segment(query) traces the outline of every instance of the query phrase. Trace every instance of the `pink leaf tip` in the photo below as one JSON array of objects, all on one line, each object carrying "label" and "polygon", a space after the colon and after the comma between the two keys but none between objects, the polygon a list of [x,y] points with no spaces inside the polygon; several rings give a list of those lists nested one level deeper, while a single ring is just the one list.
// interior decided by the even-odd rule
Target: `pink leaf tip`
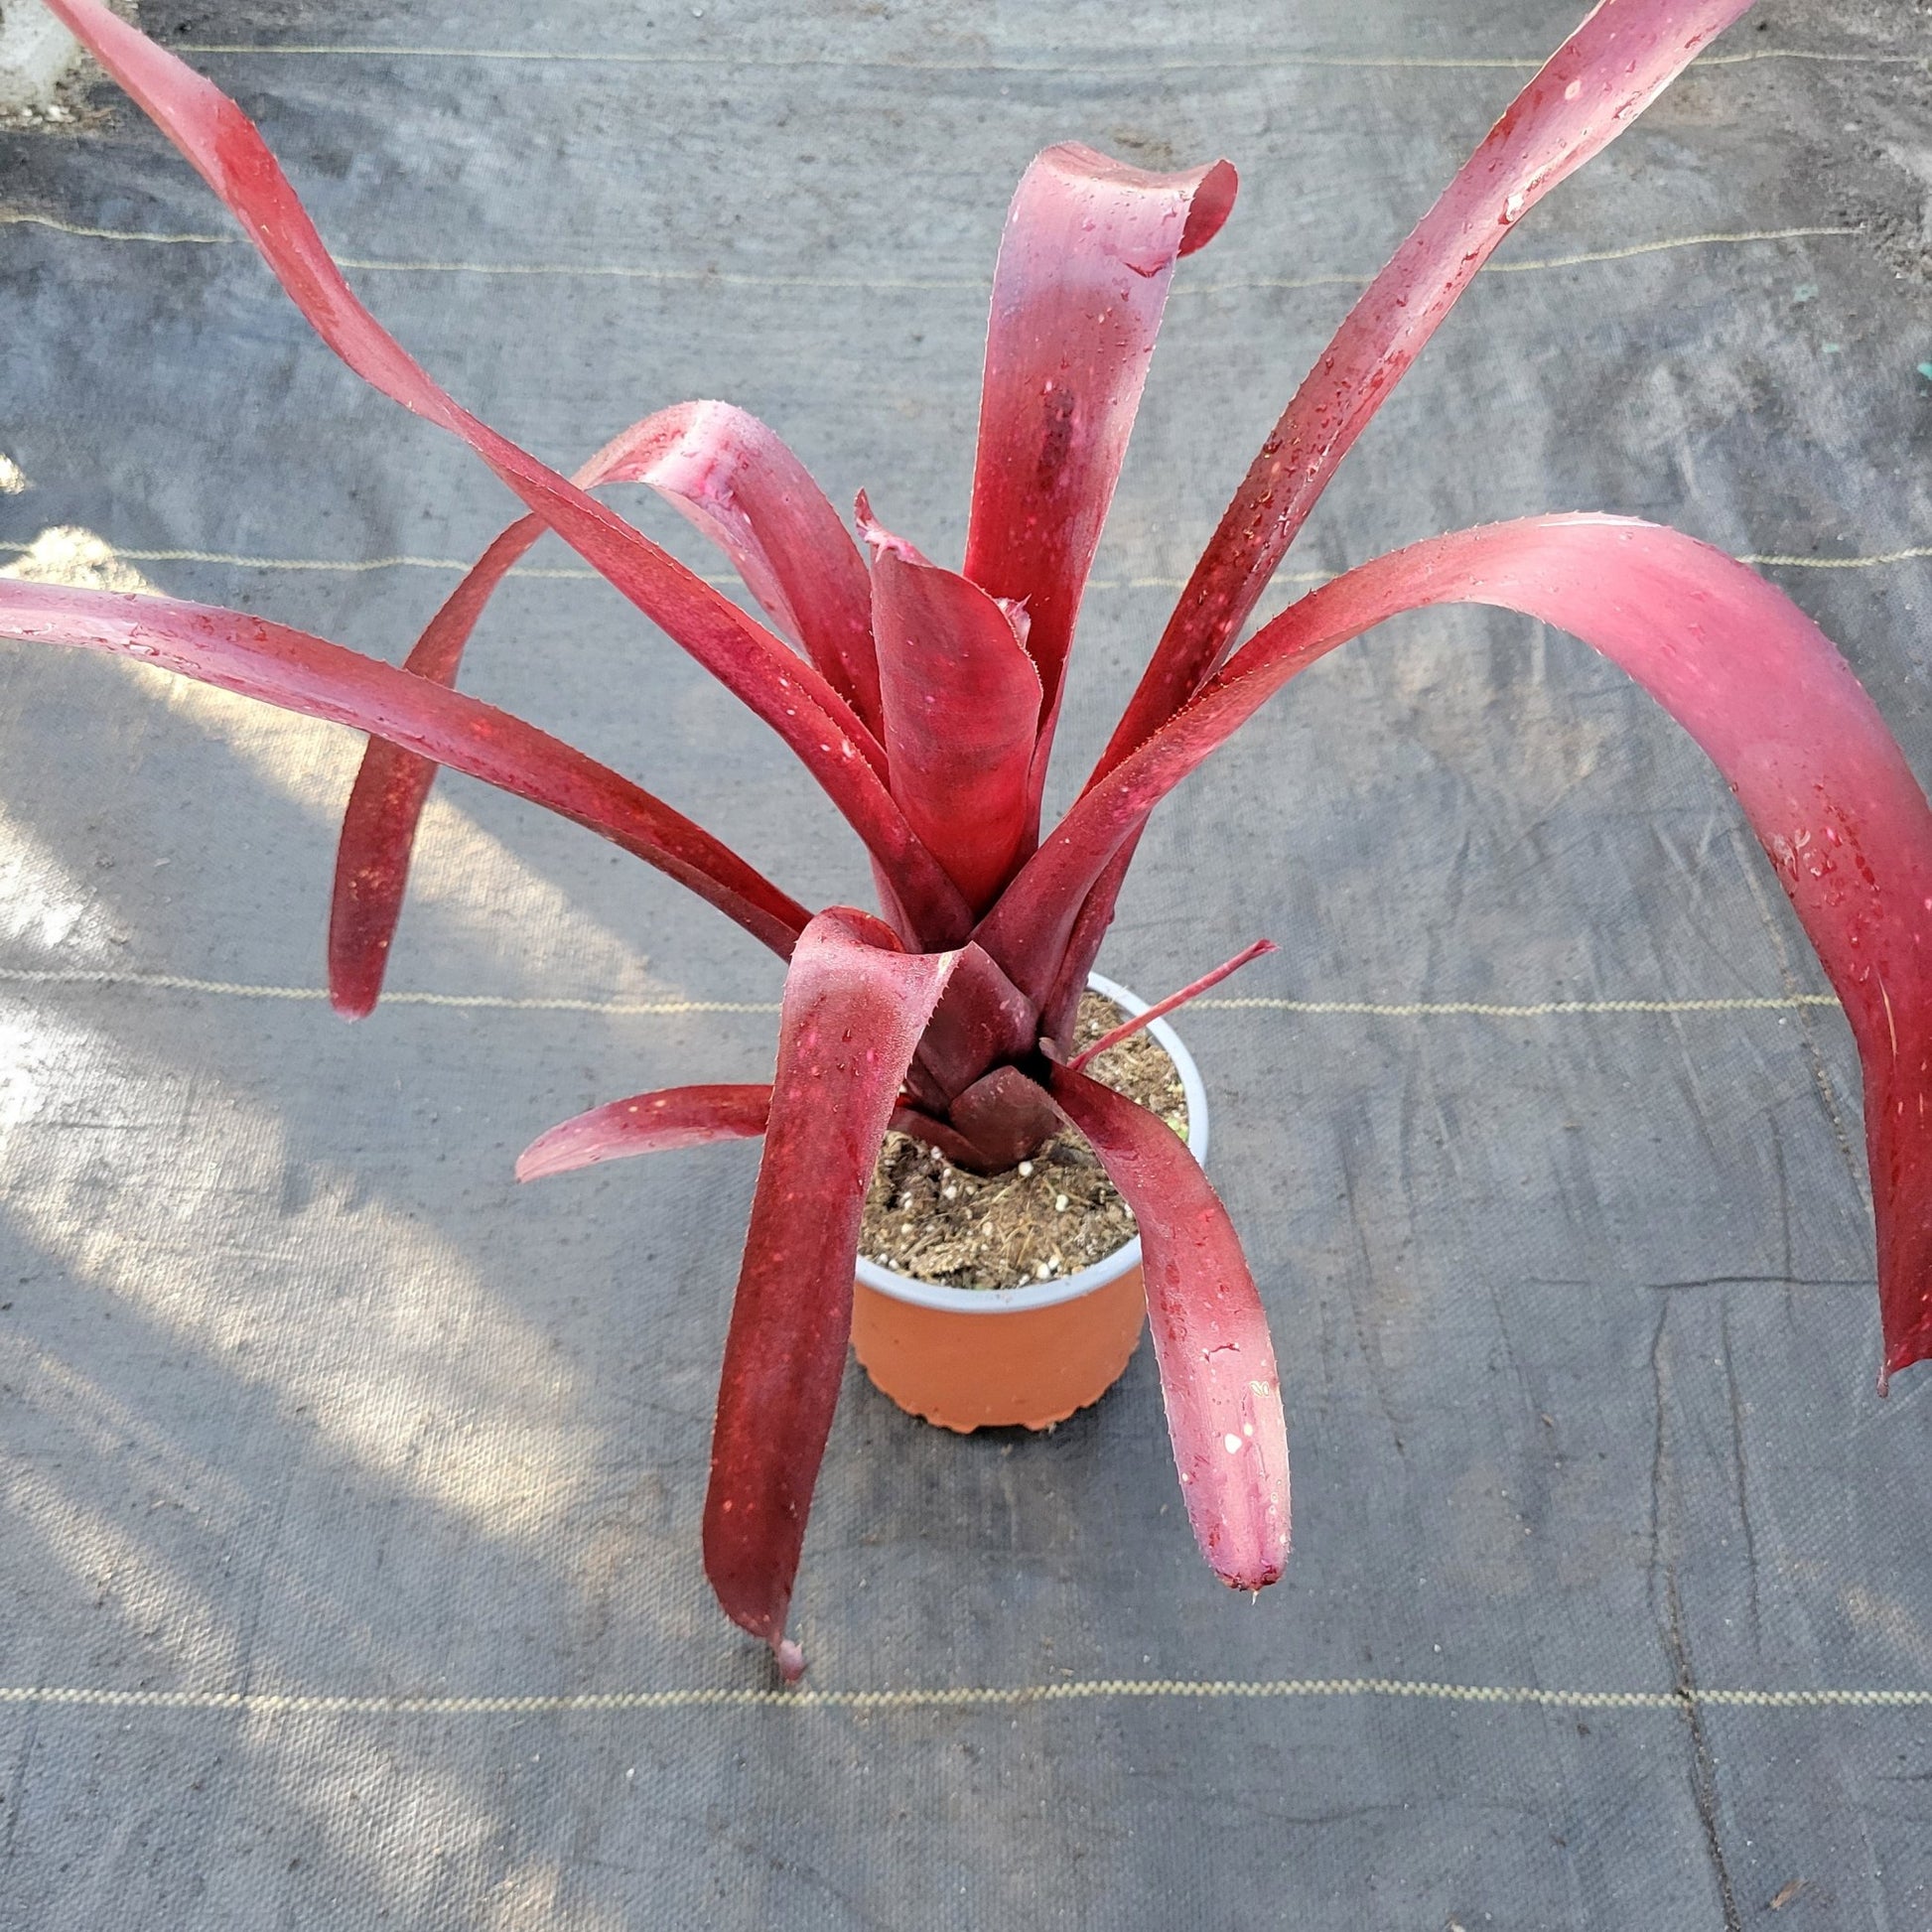
[{"label": "pink leaf tip", "polygon": [[930,562],[911,543],[889,530],[876,518],[865,489],[856,493],[854,512],[855,525],[862,540],[876,556],[890,554],[909,564],[925,566]]}]

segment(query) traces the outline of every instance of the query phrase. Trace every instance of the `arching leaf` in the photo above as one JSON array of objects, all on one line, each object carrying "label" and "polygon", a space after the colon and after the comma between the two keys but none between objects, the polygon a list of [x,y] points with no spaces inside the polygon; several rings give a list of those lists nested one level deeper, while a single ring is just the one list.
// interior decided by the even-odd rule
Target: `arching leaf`
[{"label": "arching leaf", "polygon": [[[573,479],[581,489],[618,482],[642,482],[656,489],[720,546],[780,629],[807,652],[837,690],[854,701],[868,730],[854,733],[855,742],[883,776],[885,759],[877,743],[878,691],[870,644],[869,589],[863,561],[832,506],[788,448],[759,420],[726,403],[692,401],[661,411],[629,427],[589,461]],[[416,829],[434,780],[435,766],[381,740],[371,740],[345,809],[334,883],[328,950],[331,1003],[347,1018],[365,1017],[376,1004],[405,894]],[[405,661],[407,670],[453,685],[465,646],[491,595],[546,528],[541,517],[527,516],[500,533],[441,607]]]},{"label": "arching leaf", "polygon": [[539,1136],[518,1158],[514,1173],[522,1182],[550,1176],[616,1159],[669,1151],[726,1139],[758,1137],[765,1132],[771,1099],[768,1083],[697,1085],[654,1091],[608,1103],[566,1120]]},{"label": "arching leaf", "polygon": [[935,566],[871,520],[862,497],[862,528],[872,553],[872,606],[890,785],[915,834],[946,870],[976,913],[985,908],[1017,866],[1030,831],[1029,779],[1041,706],[1040,679],[1025,647],[1026,614],[1008,610],[967,578]]},{"label": "arching leaf", "polygon": [[1167,1123],[1129,1098],[1065,1065],[1051,1073],[1051,1097],[1084,1136],[1136,1217],[1142,1241],[1149,1318],[1173,1452],[1188,1517],[1202,1553],[1221,1581],[1236,1588],[1258,1589],[1280,1579],[1289,1552],[1291,1503],[1287,1438],[1272,1340],[1251,1272],[1226,1212],[1186,1146]]},{"label": "arching leaf", "polygon": [[270,151],[241,110],[208,81],[93,0],[47,0],[50,6],[194,166],[233,214],[311,326],[350,368],[393,400],[464,441],[548,526],[778,734],[814,776],[887,873],[921,933],[961,937],[971,916],[952,882],[914,837],[860,745],[864,727],[823,677],[718,592],[603,504],[462,408],[407,354],[350,290]]},{"label": "arching leaf", "polygon": [[617,772],[515,717],[342,646],[246,614],[143,596],[0,580],[0,636],[115,654],[299,713],[385,738],[418,756],[476,777],[581,823],[653,865],[712,903],[781,955],[788,955],[809,914],[714,837]]},{"label": "arching leaf", "polygon": [[844,1369],[864,1199],[906,1067],[958,956],[902,954],[890,929],[868,915],[836,907],[812,919],[793,952],[783,995],[769,1120],[727,1341],[716,1418],[704,1525],[705,1568],[723,1606],[736,1623],[767,1641],[787,1678],[803,1671],[802,1654],[783,1634],[806,1519]]},{"label": "arching leaf", "polygon": [[1258,632],[1186,708],[1084,796],[1030,863],[976,936],[1022,987],[1051,973],[1088,889],[1153,806],[1308,663],[1398,612],[1441,603],[1485,604],[1522,612],[1570,631],[1619,664],[1692,734],[1734,790],[1845,1008],[1861,1050],[1888,1373],[1932,1354],[1932,808],[1874,706],[1834,646],[1785,595],[1737,563],[1678,532],[1611,516],[1552,516],[1490,526],[1428,540],[1368,563],[1314,591]]},{"label": "arching leaf", "polygon": [[964,575],[995,597],[1024,604],[1032,625],[1028,641],[1042,685],[1043,704],[1031,782],[1029,840],[1031,844],[1078,608],[1137,411],[1176,259],[1211,241],[1231,211],[1239,180],[1226,160],[1176,174],[1152,174],[1070,142],[1047,149],[1031,164],[1013,200],[996,264]]}]

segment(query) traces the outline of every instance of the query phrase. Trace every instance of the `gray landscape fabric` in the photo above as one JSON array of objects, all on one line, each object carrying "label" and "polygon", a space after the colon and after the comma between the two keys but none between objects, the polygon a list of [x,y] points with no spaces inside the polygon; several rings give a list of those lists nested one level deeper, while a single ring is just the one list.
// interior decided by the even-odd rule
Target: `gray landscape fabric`
[{"label": "gray landscape fabric", "polygon": [[[1311,670],[1154,820],[1101,967],[1152,999],[1265,933],[1282,948],[1180,1017],[1214,1109],[1213,1174],[1248,1245],[1276,1334],[1295,1460],[1296,1546],[1286,1581],[1254,1602],[1214,1584],[1187,1536],[1146,1346],[1115,1393],[1050,1435],[942,1436],[848,1377],[792,1621],[812,1663],[800,1697],[712,1602],[697,1546],[711,1403],[758,1149],[706,1148],[516,1188],[513,1154],[566,1114],[652,1085],[767,1076],[780,968],[712,910],[581,831],[462,780],[439,782],[382,1010],[349,1029],[319,996],[333,835],[359,742],[120,664],[4,647],[0,727],[0,1925],[42,1929],[825,1927],[1904,1928],[1932,1923],[1932,1376],[1910,1372],[1882,1404],[1857,1067],[1848,1031],[1723,782],[1663,714],[1589,651],[1514,616],[1455,609],[1398,621]],[[255,115],[371,306],[465,404],[563,468],[657,406],[715,395],[770,421],[843,505],[864,485],[883,520],[944,562],[962,548],[988,282],[1008,197],[1032,153],[1068,137],[1159,169],[1228,155],[1245,184],[1224,235],[1182,266],[1080,629],[1051,806],[1085,772],[1239,472],[1349,301],[1578,14],[1577,0],[871,4],[407,8],[400,0],[145,0],[142,18]],[[1771,0],[1513,234],[1342,469],[1273,598],[1413,537],[1548,508],[1642,513],[1758,561],[1845,648],[1922,774],[1932,776],[1931,21],[1901,0]],[[474,459],[366,389],[319,345],[200,182],[109,87],[93,124],[0,134],[0,564],[240,606],[394,658],[514,505]],[[869,895],[859,849],[774,739],[558,545],[545,541],[484,621],[463,681],[636,775],[813,906]],[[637,488],[616,498],[682,556],[720,566]]]}]

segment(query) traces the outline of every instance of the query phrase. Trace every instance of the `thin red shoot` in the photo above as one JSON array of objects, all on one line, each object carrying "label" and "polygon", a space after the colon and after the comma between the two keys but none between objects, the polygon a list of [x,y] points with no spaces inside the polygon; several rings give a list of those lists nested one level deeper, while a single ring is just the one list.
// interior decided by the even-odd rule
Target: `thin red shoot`
[{"label": "thin red shoot", "polygon": [[1213,970],[1102,1035],[1065,1063],[1076,1073],[1100,1054],[1215,986],[1255,959],[1278,950],[1275,942],[1264,937]]}]

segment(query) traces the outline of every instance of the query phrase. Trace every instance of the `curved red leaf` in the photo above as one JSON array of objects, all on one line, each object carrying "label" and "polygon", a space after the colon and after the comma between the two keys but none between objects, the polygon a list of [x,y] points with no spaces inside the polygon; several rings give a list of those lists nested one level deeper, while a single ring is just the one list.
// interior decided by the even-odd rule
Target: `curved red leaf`
[{"label": "curved red leaf", "polygon": [[0,636],[120,655],[291,711],[389,739],[416,755],[497,786],[582,824],[664,872],[721,909],[780,955],[787,955],[810,915],[714,837],[630,781],[518,718],[346,648],[249,615],[159,598],[0,581]]},{"label": "curved red leaf", "polygon": [[1216,1575],[1233,1588],[1258,1589],[1280,1579],[1289,1552],[1291,1508],[1287,1437],[1273,1346],[1255,1283],[1226,1211],[1184,1143],[1157,1114],[1065,1065],[1051,1075],[1051,1098],[1086,1138],[1140,1225],[1150,1325],[1179,1481],[1196,1542]]},{"label": "curved red leaf", "polygon": [[1060,1121],[1043,1089],[1016,1065],[1008,1064],[993,1068],[954,1099],[948,1118],[967,1143],[967,1158],[954,1163],[981,1173],[998,1173],[1014,1168],[1037,1151],[1057,1130]]},{"label": "curved red leaf", "polygon": [[1182,704],[1218,663],[1346,452],[1495,248],[1538,201],[1621,133],[1714,37],[1746,11],[1752,0],[1602,0],[1528,83],[1351,310],[1266,440],[1197,563],[1148,666],[1089,783],[1108,771]]},{"label": "curved red leaf", "polygon": [[519,1182],[545,1177],[616,1159],[673,1150],[720,1140],[756,1137],[765,1133],[770,1103],[768,1083],[699,1085],[652,1091],[599,1106],[552,1127],[530,1144],[518,1158],[514,1173]]},{"label": "curved red leaf", "polygon": [[1031,164],[1014,198],[996,263],[964,575],[995,597],[1026,603],[1044,700],[1030,801],[1031,843],[1078,607],[1133,425],[1176,258],[1206,244],[1226,221],[1239,180],[1226,160],[1176,174],[1154,175],[1070,142],[1046,149]]},{"label": "curved red leaf", "polygon": [[890,786],[916,836],[939,861],[976,912],[985,909],[1018,863],[1031,828],[1029,778],[1041,707],[1041,681],[1025,647],[1027,617],[1008,611],[967,578],[936,567],[873,522],[861,497],[862,530],[872,551],[872,607]]},{"label": "curved red leaf", "polygon": [[348,366],[389,397],[463,440],[547,525],[769,726],[799,758],[889,874],[920,932],[956,940],[971,920],[956,888],[915,838],[862,749],[864,728],[827,681],[723,596],[596,499],[462,408],[389,336],[350,290],[258,131],[220,90],[93,0],[49,0],[49,5],[165,133],[228,207],[312,327]]},{"label": "curved red leaf", "polygon": [[[1721,553],[1671,530],[1610,516],[1551,516],[1469,530],[1422,542],[1369,563],[1318,589],[1262,629],[1192,703],[1081,800],[1011,888],[978,937],[1025,987],[1027,963],[1046,972],[1088,885],[1155,804],[1305,665],[1397,612],[1440,603],[1480,603],[1518,611],[1571,631],[1623,667],[1689,731],[1728,780],[1848,1014],[1862,1055],[1887,1375],[1932,1352],[1932,809],[1880,716],[1836,648],[1784,594]],[[1025,933],[1019,968],[1009,946]]]},{"label": "curved red leaf", "polygon": [[331,1006],[348,1020],[367,1018],[377,1004],[406,892],[416,829],[434,784],[438,766],[384,740],[370,738],[345,804],[333,881],[326,947],[327,979]]},{"label": "curved red leaf", "polygon": [[895,1110],[890,1124],[894,1129],[936,1149],[946,1158],[962,1169],[972,1170],[983,1160],[982,1152],[948,1123],[915,1107],[901,1105]]},{"label": "curved red leaf", "polygon": [[914,1075],[929,1075],[941,1103],[949,1102],[999,1061],[1019,1059],[1035,1048],[1040,1033],[1038,1011],[983,949],[970,942],[961,949],[959,963],[925,1031],[916,1057]]},{"label": "curved red leaf", "polygon": [[812,1492],[833,1416],[846,1356],[863,1202],[905,1070],[958,956],[898,953],[891,930],[867,915],[836,908],[815,917],[797,942],[786,977],[769,1120],[725,1350],[704,1522],[705,1567],[720,1602],[736,1623],[770,1643],[784,1676],[796,1677],[804,1660],[783,1633]]},{"label": "curved red leaf", "polygon": [[[1621,132],[1709,41],[1745,11],[1751,0],[1603,0],[1526,86],[1347,317],[1264,444],[1192,572],[1140,682],[1087,784],[1095,783],[1186,700],[1220,660],[1346,452],[1495,247],[1535,203]],[[1131,840],[1092,890],[1094,902],[1075,928],[1055,991],[1044,1002],[1047,1021],[1066,1023],[1098,953],[1133,852]]]},{"label": "curved red leaf", "polygon": [[1138,832],[1124,839],[1085,896],[1040,1005],[1042,1035],[1058,1043],[1069,1042],[1075,1035],[1079,1004],[1113,918],[1118,898],[1138,846]]},{"label": "curved red leaf", "polygon": [[864,560],[838,513],[797,456],[761,420],[732,405],[710,401],[678,406],[653,421],[691,411],[686,431],[642,462],[614,468],[609,480],[644,482],[674,504],[729,557],[753,595],[783,634],[800,644],[819,671],[854,710],[875,740],[883,739],[879,678],[871,630],[871,594]]},{"label": "curved red leaf", "polygon": [[[877,671],[871,656],[868,583],[863,561],[832,506],[793,453],[761,421],[727,403],[702,401],[677,404],[628,427],[580,469],[573,481],[586,489],[608,483],[644,482],[663,495],[725,552],[764,609],[849,701],[857,687],[865,732],[854,734],[860,749],[883,775],[885,759],[878,743]],[[345,809],[334,885],[328,950],[331,1002],[345,1018],[364,1018],[376,1004],[405,894],[415,833],[436,769],[382,740],[371,740]],[[499,534],[436,614],[406,660],[407,670],[453,685],[466,643],[495,588],[544,531],[543,519],[528,515]]]}]

